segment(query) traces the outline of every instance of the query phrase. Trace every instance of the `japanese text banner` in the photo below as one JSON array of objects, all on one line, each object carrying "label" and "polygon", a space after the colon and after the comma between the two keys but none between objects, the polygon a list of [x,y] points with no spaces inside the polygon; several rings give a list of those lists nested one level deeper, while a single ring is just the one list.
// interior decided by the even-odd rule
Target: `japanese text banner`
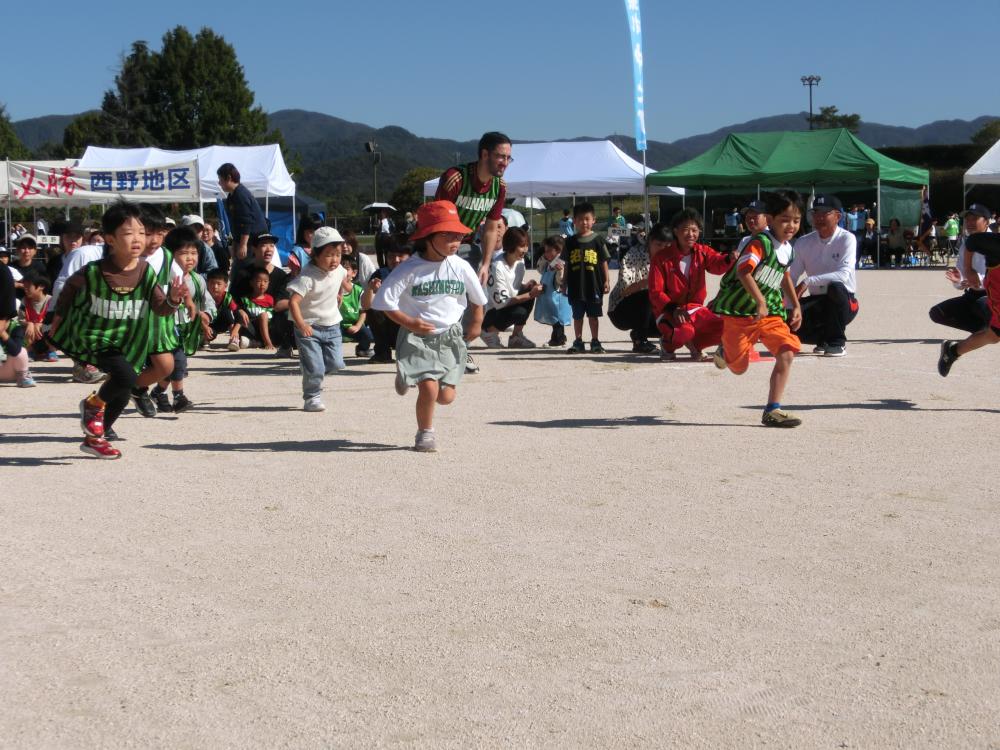
[{"label": "japanese text banner", "polygon": [[7,165],[10,201],[20,203],[106,203],[122,197],[130,201],[155,202],[195,202],[199,200],[197,163],[193,161],[153,167],[91,170],[62,165],[58,166],[47,163],[8,161]]}]

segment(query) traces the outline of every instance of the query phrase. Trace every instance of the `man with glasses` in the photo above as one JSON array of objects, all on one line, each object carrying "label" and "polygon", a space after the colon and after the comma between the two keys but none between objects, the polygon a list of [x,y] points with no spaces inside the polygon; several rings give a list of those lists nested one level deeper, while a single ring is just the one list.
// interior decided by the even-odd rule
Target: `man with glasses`
[{"label": "man with glasses", "polygon": [[835,195],[819,195],[814,200],[811,212],[811,221],[814,231],[799,238],[794,244],[794,258],[789,270],[792,280],[797,283],[796,292],[799,297],[808,294],[801,302],[802,324],[796,333],[803,343],[815,344],[814,352],[829,357],[843,357],[846,352],[846,328],[855,318],[859,310],[856,298],[856,240],[855,235],[838,225],[844,213],[841,202]]},{"label": "man with glasses", "polygon": [[[481,253],[478,272],[480,283],[485,285],[490,266],[490,253],[500,244],[502,228],[501,220],[506,194],[506,187],[502,177],[509,164],[513,162],[511,141],[508,136],[498,132],[488,132],[483,135],[478,144],[478,161],[449,168],[440,177],[435,200],[448,200],[455,204],[462,224],[475,230],[485,220],[481,236]],[[467,362],[467,372],[477,372],[479,368],[469,354]]]}]

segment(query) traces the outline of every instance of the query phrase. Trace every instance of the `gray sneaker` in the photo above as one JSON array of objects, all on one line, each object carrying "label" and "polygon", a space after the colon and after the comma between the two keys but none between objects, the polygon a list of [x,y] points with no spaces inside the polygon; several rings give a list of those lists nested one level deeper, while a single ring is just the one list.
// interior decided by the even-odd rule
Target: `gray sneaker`
[{"label": "gray sneaker", "polygon": [[466,374],[473,374],[478,373],[480,369],[477,363],[473,359],[471,353],[467,352],[466,365]]},{"label": "gray sneaker", "polygon": [[415,441],[414,450],[418,452],[436,452],[437,449],[434,430],[419,430],[416,434]]},{"label": "gray sneaker", "polygon": [[394,383],[396,393],[401,396],[405,396],[408,392],[409,388],[404,379],[401,372],[397,370]]},{"label": "gray sneaker", "polygon": [[324,412],[326,408],[320,397],[316,396],[306,400],[303,409],[307,412]]}]

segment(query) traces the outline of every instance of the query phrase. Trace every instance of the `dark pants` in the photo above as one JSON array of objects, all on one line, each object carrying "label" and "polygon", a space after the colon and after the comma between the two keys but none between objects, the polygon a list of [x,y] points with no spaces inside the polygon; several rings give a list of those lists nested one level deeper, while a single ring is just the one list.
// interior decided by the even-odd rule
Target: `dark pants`
[{"label": "dark pants", "polygon": [[121,354],[115,353],[103,354],[97,358],[96,367],[109,375],[108,379],[103,383],[98,391],[98,397],[106,403],[104,423],[105,430],[109,429],[120,415],[128,403],[137,378],[137,374],[130,363]]},{"label": "dark pants", "polygon": [[796,333],[803,343],[842,346],[846,344],[846,328],[854,319],[858,312],[858,303],[852,294],[848,292],[842,283],[835,282],[828,285],[826,294],[802,298],[802,325]]},{"label": "dark pants", "polygon": [[387,359],[391,357],[391,352],[397,339],[400,327],[387,316],[384,312],[376,310],[369,310],[366,319],[374,337],[374,356],[379,359]]},{"label": "dark pants", "polygon": [[352,334],[347,334],[347,326],[342,325],[341,328],[344,341],[353,340],[357,345],[358,352],[368,352],[374,340],[374,334],[369,326],[365,324],[356,332]]},{"label": "dark pants", "polygon": [[23,347],[26,330],[23,325],[19,325],[13,330],[9,332],[9,339],[3,344],[5,352],[11,357],[16,357],[20,352]]},{"label": "dark pants", "polygon": [[273,344],[277,348],[284,348],[291,349],[295,348],[296,344],[294,337],[294,326],[287,312],[278,312],[272,313],[269,323],[269,334]]},{"label": "dark pants", "polygon": [[938,324],[959,329],[971,333],[975,333],[986,328],[991,318],[987,291],[968,289],[960,296],[946,300],[933,307],[929,310],[929,315],[932,321]]},{"label": "dark pants", "polygon": [[218,335],[228,335],[236,321],[232,310],[227,308],[218,310],[215,318],[211,324],[211,329]]},{"label": "dark pants", "polygon": [[514,304],[501,308],[491,309],[485,315],[482,325],[482,330],[486,331],[495,327],[499,331],[503,331],[512,326],[524,326],[530,318],[534,304],[534,298],[526,302]]},{"label": "dark pants", "polygon": [[630,337],[633,342],[644,342],[650,337],[655,337],[659,336],[648,295],[645,291],[632,294],[620,300],[614,310],[608,312],[608,316],[613,325],[620,330],[630,330]]}]

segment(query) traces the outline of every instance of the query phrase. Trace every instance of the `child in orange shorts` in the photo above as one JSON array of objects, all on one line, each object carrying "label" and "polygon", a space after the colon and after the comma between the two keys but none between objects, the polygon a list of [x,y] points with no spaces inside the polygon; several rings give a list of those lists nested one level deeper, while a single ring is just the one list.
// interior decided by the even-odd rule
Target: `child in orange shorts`
[{"label": "child in orange shorts", "polygon": [[[766,427],[796,427],[802,423],[799,418],[781,409],[780,401],[788,381],[791,365],[795,355],[800,349],[800,342],[793,332],[801,325],[801,309],[788,269],[794,255],[790,241],[799,230],[803,210],[798,194],[792,191],[779,191],[766,199],[769,229],[759,234],[743,248],[742,253],[731,270],[722,278],[718,295],[712,304],[712,309],[723,318],[722,342],[713,359],[720,369],[727,367],[735,374],[742,374],[747,370],[753,348],[760,341],[775,357],[775,364],[771,374],[768,398],[761,421]],[[793,304],[790,313],[785,309],[785,298]]]}]

